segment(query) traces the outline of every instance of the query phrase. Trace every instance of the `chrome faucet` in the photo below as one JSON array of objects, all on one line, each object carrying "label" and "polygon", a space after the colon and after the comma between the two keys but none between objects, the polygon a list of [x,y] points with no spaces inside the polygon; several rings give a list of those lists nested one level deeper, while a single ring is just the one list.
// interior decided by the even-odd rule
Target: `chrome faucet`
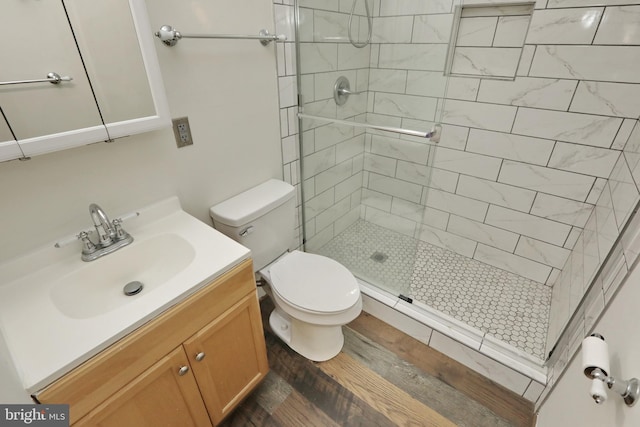
[{"label": "chrome faucet", "polygon": [[122,228],[122,219],[115,219],[111,222],[103,209],[99,205],[92,203],[88,208],[98,236],[98,243],[92,242],[89,237],[89,232],[83,231],[77,236],[83,242],[83,248],[81,257],[83,261],[91,261],[113,252],[133,242],[133,237]]}]

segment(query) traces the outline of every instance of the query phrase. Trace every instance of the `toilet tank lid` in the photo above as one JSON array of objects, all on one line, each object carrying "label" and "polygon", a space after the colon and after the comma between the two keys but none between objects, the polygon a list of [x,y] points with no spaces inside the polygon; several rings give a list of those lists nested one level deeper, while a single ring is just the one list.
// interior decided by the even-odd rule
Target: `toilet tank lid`
[{"label": "toilet tank lid", "polygon": [[214,222],[222,223],[230,226],[239,226],[251,222],[273,209],[283,204],[294,196],[294,187],[282,180],[272,179],[215,205],[210,208],[210,214]]}]

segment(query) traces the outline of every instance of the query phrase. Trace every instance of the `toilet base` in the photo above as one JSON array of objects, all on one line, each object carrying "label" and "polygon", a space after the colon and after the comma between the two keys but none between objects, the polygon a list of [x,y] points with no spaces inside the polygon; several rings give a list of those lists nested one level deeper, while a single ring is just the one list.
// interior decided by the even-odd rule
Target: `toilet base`
[{"label": "toilet base", "polygon": [[274,333],[291,348],[299,354],[312,361],[320,362],[328,360],[336,356],[341,350],[344,344],[344,337],[341,325],[315,325],[300,321],[293,318],[277,308],[271,312],[269,319],[269,323]]}]

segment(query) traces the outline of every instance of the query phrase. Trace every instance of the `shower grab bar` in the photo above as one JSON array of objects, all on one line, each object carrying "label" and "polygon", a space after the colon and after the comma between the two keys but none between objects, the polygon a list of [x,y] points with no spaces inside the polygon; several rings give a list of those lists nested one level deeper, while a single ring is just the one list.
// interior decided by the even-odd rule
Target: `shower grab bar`
[{"label": "shower grab bar", "polygon": [[53,84],[57,84],[61,82],[65,82],[73,80],[73,78],[69,76],[61,76],[55,72],[47,73],[47,78],[43,79],[21,80],[0,82],[0,86],[5,85],[24,84],[37,83],[48,82]]},{"label": "shower grab bar", "polygon": [[438,124],[429,132],[410,130],[402,128],[383,126],[375,125],[364,123],[329,118],[325,117],[309,115],[308,114],[298,113],[298,118],[304,118],[324,121],[337,124],[378,130],[425,138],[434,138],[433,142],[437,142],[434,137],[439,137],[441,126]]},{"label": "shower grab bar", "polygon": [[262,45],[266,46],[273,41],[286,41],[286,35],[277,35],[271,34],[265,29],[260,30],[259,35],[246,35],[224,34],[185,34],[178,31],[168,25],[163,25],[155,34],[166,46],[175,46],[180,39],[185,38],[225,39],[252,39],[259,40]]}]

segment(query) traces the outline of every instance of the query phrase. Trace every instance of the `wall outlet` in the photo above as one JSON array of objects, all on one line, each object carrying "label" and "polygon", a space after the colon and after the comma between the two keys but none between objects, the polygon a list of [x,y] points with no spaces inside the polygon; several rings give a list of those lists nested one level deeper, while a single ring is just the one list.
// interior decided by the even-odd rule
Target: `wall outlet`
[{"label": "wall outlet", "polygon": [[189,117],[183,117],[181,118],[177,118],[172,120],[173,125],[173,129],[176,141],[178,148],[194,144],[193,143],[188,118]]}]

